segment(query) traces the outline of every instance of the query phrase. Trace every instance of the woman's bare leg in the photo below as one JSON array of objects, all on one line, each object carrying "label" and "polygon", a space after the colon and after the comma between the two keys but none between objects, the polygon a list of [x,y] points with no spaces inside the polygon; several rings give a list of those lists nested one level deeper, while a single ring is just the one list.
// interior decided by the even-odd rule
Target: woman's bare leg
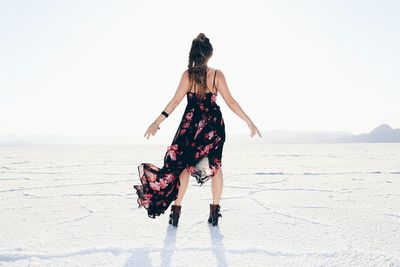
[{"label": "woman's bare leg", "polygon": [[177,199],[174,201],[174,205],[181,205],[181,203],[182,201],[188,186],[189,178],[189,174],[185,168],[181,173],[179,177],[180,181],[180,187],[179,187]]},{"label": "woman's bare leg", "polygon": [[219,168],[219,169],[216,174],[212,177],[212,188],[213,204],[219,204],[219,202],[221,198],[223,186],[223,177],[222,168]]}]

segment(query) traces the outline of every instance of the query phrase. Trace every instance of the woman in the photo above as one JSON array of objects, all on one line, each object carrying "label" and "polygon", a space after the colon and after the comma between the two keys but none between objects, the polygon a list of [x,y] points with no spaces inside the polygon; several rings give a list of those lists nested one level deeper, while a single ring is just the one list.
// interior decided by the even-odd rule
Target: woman
[{"label": "woman", "polygon": [[161,169],[150,163],[143,163],[138,167],[141,184],[134,186],[138,197],[137,201],[140,207],[145,207],[150,218],[155,218],[167,210],[172,201],[175,201],[171,208],[169,223],[177,228],[181,209],[181,203],[188,185],[189,176],[193,176],[200,185],[212,178],[212,190],[213,202],[210,206],[208,222],[214,226],[218,225],[218,219],[221,215],[219,202],[221,197],[223,184],[223,175],[221,167],[222,152],[225,139],[225,127],[220,108],[216,103],[216,99],[219,92],[231,110],[247,123],[253,137],[256,133],[261,137],[260,132],[230,93],[223,71],[209,68],[206,64],[213,53],[213,48],[209,39],[201,32],[192,42],[192,46],[189,55],[188,69],[183,72],[179,85],[174,96],[154,122],[149,126],[144,136],[148,139],[151,135],[155,135],[162,121],[168,117],[180,103],[185,95],[188,101],[181,121],[172,143],[168,148],[164,158],[164,165]]}]

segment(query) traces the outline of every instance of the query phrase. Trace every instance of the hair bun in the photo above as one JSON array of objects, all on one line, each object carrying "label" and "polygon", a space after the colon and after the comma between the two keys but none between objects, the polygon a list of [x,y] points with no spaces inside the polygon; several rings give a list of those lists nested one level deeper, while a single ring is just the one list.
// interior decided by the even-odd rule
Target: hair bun
[{"label": "hair bun", "polygon": [[197,37],[197,40],[202,41],[203,41],[207,38],[206,37],[204,33],[200,33]]}]

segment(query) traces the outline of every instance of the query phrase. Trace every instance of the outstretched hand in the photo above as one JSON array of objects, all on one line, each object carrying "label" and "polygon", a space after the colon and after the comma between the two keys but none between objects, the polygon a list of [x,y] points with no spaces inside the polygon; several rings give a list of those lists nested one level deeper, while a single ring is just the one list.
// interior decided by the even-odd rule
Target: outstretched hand
[{"label": "outstretched hand", "polygon": [[146,136],[146,139],[149,139],[150,135],[153,135],[154,136],[158,130],[159,129],[160,129],[158,125],[154,122],[148,127],[148,128],[144,135],[145,138]]},{"label": "outstretched hand", "polygon": [[262,137],[260,132],[256,126],[251,122],[250,123],[249,121],[248,126],[251,132],[250,135],[252,137],[257,133],[261,139],[261,137]]}]

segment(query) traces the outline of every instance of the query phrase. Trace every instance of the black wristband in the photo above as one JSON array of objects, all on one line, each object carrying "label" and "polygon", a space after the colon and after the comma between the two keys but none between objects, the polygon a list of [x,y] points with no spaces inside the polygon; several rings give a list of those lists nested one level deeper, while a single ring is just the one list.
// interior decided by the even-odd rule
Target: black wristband
[{"label": "black wristband", "polygon": [[170,115],[164,111],[163,110],[161,114],[165,116],[166,118]]}]

